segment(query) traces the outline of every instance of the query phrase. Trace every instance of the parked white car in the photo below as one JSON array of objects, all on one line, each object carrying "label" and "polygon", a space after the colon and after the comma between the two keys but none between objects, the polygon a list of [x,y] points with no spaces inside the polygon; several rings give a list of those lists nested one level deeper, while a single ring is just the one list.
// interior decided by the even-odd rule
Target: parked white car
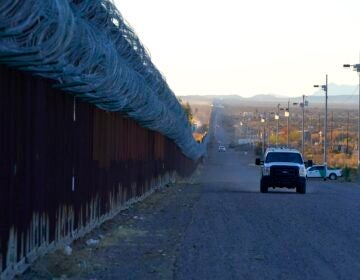
[{"label": "parked white car", "polygon": [[221,145],[219,145],[218,150],[220,152],[225,152],[226,150],[225,146]]},{"label": "parked white car", "polygon": [[[309,178],[323,178],[323,176],[325,173],[325,166],[323,165],[314,165],[312,166],[307,168],[306,172],[306,176]],[[336,180],[337,178],[342,176],[342,169],[338,169],[326,167],[326,178],[328,178],[331,180]]]}]

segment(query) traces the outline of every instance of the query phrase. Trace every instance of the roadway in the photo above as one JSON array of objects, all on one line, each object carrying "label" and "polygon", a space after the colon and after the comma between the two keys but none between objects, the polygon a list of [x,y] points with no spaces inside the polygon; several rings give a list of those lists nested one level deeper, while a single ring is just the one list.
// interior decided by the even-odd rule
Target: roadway
[{"label": "roadway", "polygon": [[[21,279],[50,279],[58,277],[69,279],[206,279],[327,279],[360,279],[360,187],[350,182],[313,180],[308,182],[307,194],[303,195],[298,194],[293,190],[270,189],[268,194],[259,193],[259,167],[254,165],[254,156],[251,150],[236,151],[228,148],[226,152],[217,152],[217,144],[212,144],[200,173],[189,181],[183,181],[158,191],[142,202],[135,205],[95,230],[84,238],[71,245],[73,250],[70,257],[57,252],[39,260]],[[214,117],[216,124],[215,141],[221,141],[226,147],[230,139],[222,126],[222,119],[220,113]],[[97,245],[87,246],[85,242],[90,238],[100,240]]]},{"label": "roadway", "polygon": [[[209,157],[199,182],[203,186],[201,196],[194,209],[193,218],[182,243],[174,279],[349,279],[360,279],[360,202],[359,204],[360,188],[354,184],[316,179],[308,180],[307,194],[301,195],[292,190],[284,189],[270,189],[268,194],[259,194],[259,167],[254,166],[254,156],[251,151],[246,152],[229,149],[224,153],[218,152],[215,145],[209,152]],[[227,141],[226,134],[219,123],[214,137],[222,142]]]}]

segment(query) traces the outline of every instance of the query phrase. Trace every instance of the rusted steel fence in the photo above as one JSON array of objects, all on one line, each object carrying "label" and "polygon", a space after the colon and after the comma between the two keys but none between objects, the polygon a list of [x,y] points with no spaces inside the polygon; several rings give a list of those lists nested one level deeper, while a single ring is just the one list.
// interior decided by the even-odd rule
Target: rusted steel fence
[{"label": "rusted steel fence", "polygon": [[150,192],[154,188],[170,181],[175,175],[186,176],[191,174],[197,163],[185,157],[174,143],[158,133],[143,128],[130,119],[117,113],[99,110],[90,104],[78,102],[74,97],[52,88],[52,81],[10,69],[0,64],[0,278],[11,277],[15,271],[20,271],[39,255],[58,245],[76,238],[116,213],[123,207]]}]

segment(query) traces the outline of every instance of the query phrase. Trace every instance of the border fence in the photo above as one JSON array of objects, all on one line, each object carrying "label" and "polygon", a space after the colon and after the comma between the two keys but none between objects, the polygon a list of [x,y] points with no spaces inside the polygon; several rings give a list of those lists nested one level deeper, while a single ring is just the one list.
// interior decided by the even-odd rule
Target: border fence
[{"label": "border fence", "polygon": [[17,272],[21,272],[36,258],[42,254],[67,243],[81,236],[131,203],[152,192],[155,188],[170,182],[178,175],[187,176],[192,173],[198,162],[187,158],[173,142],[159,133],[143,128],[131,119],[117,112],[108,112],[97,108],[91,104],[80,101],[70,94],[64,94],[53,87],[54,81],[35,76],[0,65],[0,278],[12,278]]}]

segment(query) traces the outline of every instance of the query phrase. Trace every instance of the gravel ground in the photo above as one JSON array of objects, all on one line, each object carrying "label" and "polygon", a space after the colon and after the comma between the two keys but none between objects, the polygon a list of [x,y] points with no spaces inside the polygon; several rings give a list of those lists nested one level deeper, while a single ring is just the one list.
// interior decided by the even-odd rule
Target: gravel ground
[{"label": "gravel ground", "polygon": [[220,155],[213,161],[223,167],[222,176],[215,180],[214,170],[201,184],[203,188],[201,197],[194,209],[194,218],[181,245],[174,279],[360,279],[360,220],[359,216],[360,204],[358,200],[360,196],[360,188],[353,184],[309,179],[307,195],[299,195],[293,190],[274,189],[267,194],[259,194],[259,176],[257,168],[252,165],[253,157],[248,155],[235,155],[230,152],[226,155]]},{"label": "gravel ground", "polygon": [[[194,209],[194,217],[181,244],[174,275],[174,279],[330,279],[360,279],[360,187],[350,183],[317,179],[308,180],[307,194],[301,195],[290,189],[271,189],[268,194],[259,193],[260,170],[254,164],[254,155],[249,151],[235,152],[231,150],[221,154],[213,147],[199,182],[202,187],[202,194]],[[219,113],[216,120],[219,125],[215,132],[216,141],[228,143],[226,132],[221,126],[221,116]]]},{"label": "gravel ground", "polygon": [[[205,163],[191,181],[176,184],[160,190],[142,202],[123,212],[84,238],[71,245],[73,250],[69,257],[60,251],[50,254],[36,262],[29,271],[18,279],[213,279],[360,279],[360,187],[354,184],[335,181],[309,180],[307,194],[299,195],[293,190],[271,189],[268,194],[259,194],[259,168],[253,165],[254,157],[250,151],[237,151],[231,150],[221,153],[213,146]],[[226,143],[226,134],[219,126],[216,137]],[[99,240],[98,244],[90,246],[85,243],[91,238]]]},{"label": "gravel ground", "polygon": [[[200,171],[200,166],[193,177],[186,181],[167,186],[157,191],[143,201],[122,212],[113,219],[107,222],[84,237],[74,242],[71,246],[72,251],[71,255],[66,255],[62,249],[38,259],[24,275],[17,277],[17,279],[127,279],[173,279],[175,261],[183,236],[192,218],[194,205],[199,199],[201,192],[201,188],[196,178]],[[91,239],[98,241],[95,245],[87,245],[86,242]]]}]

